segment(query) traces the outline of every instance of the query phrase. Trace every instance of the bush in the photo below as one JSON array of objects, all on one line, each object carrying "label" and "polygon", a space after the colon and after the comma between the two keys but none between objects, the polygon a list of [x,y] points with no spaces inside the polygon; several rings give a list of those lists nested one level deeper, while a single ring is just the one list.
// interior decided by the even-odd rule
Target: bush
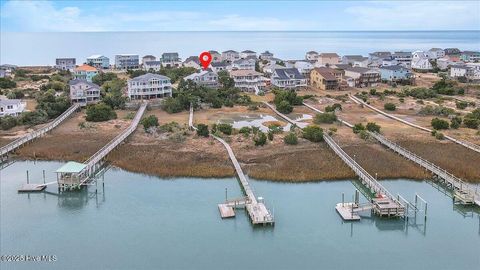
[{"label": "bush", "polygon": [[159,125],[158,119],[155,115],[151,115],[146,117],[145,117],[141,120],[141,124],[144,126],[144,130],[147,131],[149,128],[154,127],[158,127]]},{"label": "bush", "polygon": [[197,127],[197,132],[196,132],[198,136],[208,137],[209,136],[209,132],[208,125],[202,124],[198,124]]},{"label": "bush", "polygon": [[303,138],[313,142],[321,142],[323,139],[323,129],[318,126],[315,126],[311,125],[313,126],[308,126],[303,129]]},{"label": "bush", "polygon": [[86,120],[89,121],[95,122],[108,121],[108,120],[117,118],[117,116],[114,110],[109,106],[103,103],[98,103],[100,104],[91,105],[87,106],[86,113]]},{"label": "bush", "polygon": [[367,140],[369,137],[369,135],[367,131],[365,130],[361,130],[359,133],[360,138],[364,140]]},{"label": "bush", "polygon": [[440,132],[436,132],[435,134],[435,138],[439,140],[444,140],[445,138],[444,134]]},{"label": "bush", "polygon": [[164,110],[168,112],[169,113],[176,113],[180,112],[184,110],[184,107],[180,100],[175,98],[170,97],[164,100],[163,106]]},{"label": "bush", "polygon": [[8,130],[16,126],[17,124],[17,118],[16,118],[12,116],[8,116],[8,115],[1,118],[0,119],[0,128],[3,130]]},{"label": "bush", "polygon": [[444,107],[442,106],[434,106],[428,105],[423,107],[419,110],[418,114],[423,115],[445,116],[449,116],[450,115],[455,114],[455,111],[453,109]]},{"label": "bush", "polygon": [[480,120],[473,118],[469,118],[465,117],[463,121],[465,126],[468,128],[475,129],[477,129],[478,128],[480,124]]},{"label": "bush", "polygon": [[159,127],[159,131],[164,133],[166,132],[170,132],[170,133],[179,131],[180,130],[181,130],[180,126],[177,122],[173,121],[172,122],[164,124]]},{"label": "bush", "polygon": [[468,102],[462,101],[457,101],[456,104],[456,108],[458,109],[462,109],[462,110],[467,108],[468,106]]},{"label": "bush", "polygon": [[233,129],[232,125],[223,123],[224,124],[217,124],[216,126],[216,130],[220,131],[221,132],[226,135],[231,135],[233,130]]},{"label": "bush", "polygon": [[334,104],[330,106],[325,107],[325,111],[328,112],[334,112],[336,109],[341,110],[342,110],[342,108],[341,104],[337,103]]},{"label": "bush", "polygon": [[435,118],[431,120],[431,124],[434,129],[437,130],[448,129],[449,127],[449,123],[447,121],[437,118]]},{"label": "bush", "polygon": [[274,131],[273,133],[270,129],[267,134],[268,139],[271,141],[273,141],[274,137]]},{"label": "bush", "polygon": [[0,78],[0,88],[2,89],[15,88],[16,86],[16,82],[13,81],[8,78]]},{"label": "bush", "polygon": [[356,134],[360,132],[361,131],[366,129],[364,125],[361,123],[357,123],[359,124],[355,124],[353,128],[353,132]]},{"label": "bush", "polygon": [[265,145],[267,140],[267,136],[263,132],[259,131],[254,137],[253,139],[255,144],[255,146],[261,146]]},{"label": "bush", "polygon": [[288,101],[284,100],[283,99],[276,107],[276,109],[280,112],[284,114],[288,114],[292,112],[293,111],[293,107]]},{"label": "bush", "polygon": [[458,129],[461,125],[462,121],[462,118],[458,116],[456,116],[451,119],[450,127],[454,129]]},{"label": "bush", "polygon": [[333,113],[319,113],[318,115],[317,113],[314,119],[314,123],[317,124],[326,123],[330,124],[334,123],[337,119],[336,115]]},{"label": "bush", "polygon": [[269,132],[273,133],[274,134],[282,133],[283,132],[283,128],[277,124],[272,124],[267,128],[269,128]]},{"label": "bush", "polygon": [[380,131],[381,127],[377,124],[374,122],[369,122],[368,124],[367,122],[366,128],[368,131],[373,132],[380,133]]},{"label": "bush", "polygon": [[396,109],[396,105],[392,103],[388,103],[384,104],[384,109],[390,111],[395,111]]},{"label": "bush", "polygon": [[293,132],[289,132],[284,138],[284,143],[288,145],[294,145],[298,144],[298,138],[296,134],[296,133]]},{"label": "bush", "polygon": [[245,135],[243,136],[248,137],[252,131],[253,130],[249,127],[242,127],[239,131],[239,133]]},{"label": "bush", "polygon": [[30,126],[41,124],[46,122],[49,118],[47,112],[43,110],[37,110],[35,111],[22,113],[18,120],[21,124],[25,125]]}]

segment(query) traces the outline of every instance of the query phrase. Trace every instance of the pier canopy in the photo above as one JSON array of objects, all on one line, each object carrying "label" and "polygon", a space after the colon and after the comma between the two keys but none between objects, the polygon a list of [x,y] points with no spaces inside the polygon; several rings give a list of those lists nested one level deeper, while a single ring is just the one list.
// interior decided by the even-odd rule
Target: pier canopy
[{"label": "pier canopy", "polygon": [[86,166],[86,164],[71,161],[69,162],[68,162],[58,169],[57,168],[56,173],[66,174],[70,173],[72,174],[76,173],[80,173]]},{"label": "pier canopy", "polygon": [[59,187],[65,187],[67,186],[71,188],[76,187],[80,187],[81,184],[84,178],[84,172],[82,172],[87,166],[86,164],[70,161],[55,171],[57,174],[57,180]]}]

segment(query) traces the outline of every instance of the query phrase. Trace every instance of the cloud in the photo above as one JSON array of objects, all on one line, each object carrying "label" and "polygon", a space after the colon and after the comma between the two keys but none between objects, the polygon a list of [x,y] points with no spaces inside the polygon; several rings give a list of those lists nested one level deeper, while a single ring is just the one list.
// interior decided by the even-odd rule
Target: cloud
[{"label": "cloud", "polygon": [[345,12],[352,17],[353,23],[360,30],[478,30],[480,25],[480,2],[475,1],[469,2],[437,2],[431,1],[415,2],[411,1],[403,2],[396,1],[390,2],[378,2],[366,2],[361,5],[346,7]]},{"label": "cloud", "polygon": [[212,19],[207,23],[215,29],[232,30],[238,30],[247,31],[251,30],[258,31],[264,31],[268,30],[272,31],[285,30],[293,30],[297,29],[302,24],[300,23],[288,20],[271,17],[244,17],[237,14],[231,14],[222,17],[218,19]]}]

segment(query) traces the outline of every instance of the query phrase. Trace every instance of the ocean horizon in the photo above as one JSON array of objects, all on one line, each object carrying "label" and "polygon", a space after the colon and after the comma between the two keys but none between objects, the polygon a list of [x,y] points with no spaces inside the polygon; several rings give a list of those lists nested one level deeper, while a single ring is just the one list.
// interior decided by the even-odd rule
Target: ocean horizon
[{"label": "ocean horizon", "polygon": [[110,57],[110,62],[113,63],[115,54],[129,53],[142,55],[151,54],[158,57],[165,52],[178,52],[183,59],[193,55],[199,55],[202,51],[209,50],[225,51],[230,49],[239,51],[246,50],[253,50],[258,53],[268,50],[280,59],[303,59],[307,51],[314,50],[320,52],[335,52],[341,55],[350,54],[361,54],[365,56],[374,51],[404,51],[427,50],[433,47],[438,47],[442,48],[453,47],[463,50],[478,50],[480,46],[480,30],[462,30],[454,31],[445,31],[142,31],[114,32],[0,32],[0,64],[12,64],[22,66],[55,65],[55,58],[66,57],[75,57],[78,63],[83,63],[89,55],[100,54]]}]

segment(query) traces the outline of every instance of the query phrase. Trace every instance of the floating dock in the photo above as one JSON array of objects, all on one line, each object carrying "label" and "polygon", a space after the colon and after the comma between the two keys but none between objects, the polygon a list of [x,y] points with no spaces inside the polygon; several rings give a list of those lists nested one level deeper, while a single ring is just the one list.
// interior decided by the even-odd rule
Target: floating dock
[{"label": "floating dock", "polygon": [[44,184],[23,184],[18,190],[19,193],[32,192],[38,192],[43,191],[46,187],[46,185]]}]

